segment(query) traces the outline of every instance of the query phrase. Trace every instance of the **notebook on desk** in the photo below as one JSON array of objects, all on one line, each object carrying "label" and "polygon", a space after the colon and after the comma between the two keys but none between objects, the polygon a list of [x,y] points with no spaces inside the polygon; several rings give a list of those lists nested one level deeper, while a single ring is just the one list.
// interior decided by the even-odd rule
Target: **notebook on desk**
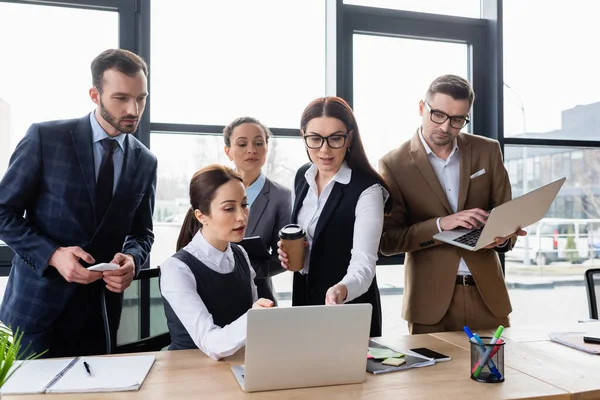
[{"label": "notebook on desk", "polygon": [[367,359],[367,372],[374,374],[378,374],[409,369],[434,365],[435,361],[432,359],[426,358],[410,351],[398,351],[388,346],[383,345],[370,339],[369,344],[369,350],[371,348],[388,350],[404,355],[402,357],[405,361],[402,365],[396,366],[384,364],[384,358],[374,358],[372,357]]},{"label": "notebook on desk", "polygon": [[[21,364],[0,390],[0,394],[69,393],[102,392],[127,391],[138,390],[141,386],[155,361],[155,355],[142,355],[140,356],[97,357],[79,357],[68,359],[43,359],[20,362]],[[90,372],[87,372],[84,362],[87,362]]]},{"label": "notebook on desk", "polygon": [[[576,349],[591,354],[600,355],[600,345],[597,344],[585,343],[583,339],[585,335],[592,336],[592,334],[588,332],[553,332],[549,334],[549,338],[553,341]],[[600,336],[598,334],[595,336]]]}]

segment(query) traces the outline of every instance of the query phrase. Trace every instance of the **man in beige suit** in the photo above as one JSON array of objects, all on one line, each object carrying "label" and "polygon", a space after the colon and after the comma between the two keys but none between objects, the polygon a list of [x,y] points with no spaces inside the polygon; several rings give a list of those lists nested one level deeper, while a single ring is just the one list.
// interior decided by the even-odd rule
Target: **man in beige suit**
[{"label": "man in beige suit", "polygon": [[411,334],[461,330],[465,324],[474,329],[495,328],[499,325],[509,326],[508,316],[512,309],[497,253],[511,250],[517,235],[525,235],[522,231],[496,241],[483,249],[473,252],[434,240],[433,234],[459,227],[470,229],[482,226],[486,221],[490,209],[511,199],[511,187],[498,142],[491,139],[459,132],[469,121],[468,116],[475,96],[469,83],[463,78],[452,75],[444,75],[432,82],[423,101],[418,105],[423,124],[411,139],[387,154],[380,161],[380,171],[390,187],[393,200],[392,212],[385,219],[380,248],[384,256],[406,252],[405,269],[405,286],[402,317],[408,321]]}]

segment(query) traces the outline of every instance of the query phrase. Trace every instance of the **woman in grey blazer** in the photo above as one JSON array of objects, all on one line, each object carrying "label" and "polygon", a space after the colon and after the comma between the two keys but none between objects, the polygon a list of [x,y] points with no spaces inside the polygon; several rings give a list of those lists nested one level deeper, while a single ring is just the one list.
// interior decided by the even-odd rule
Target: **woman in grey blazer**
[{"label": "woman in grey blazer", "polygon": [[258,297],[268,298],[276,302],[275,293],[272,283],[271,277],[284,271],[278,259],[277,248],[278,232],[282,227],[290,222],[291,210],[291,190],[265,177],[261,170],[266,160],[270,132],[268,128],[256,119],[251,117],[241,117],[230,123],[223,131],[225,147],[225,152],[230,160],[234,162],[237,172],[242,176],[247,195],[250,210],[245,237],[259,236],[267,249],[271,250],[271,258],[267,260],[258,260],[250,258],[252,266],[256,273],[255,283],[257,287]]}]

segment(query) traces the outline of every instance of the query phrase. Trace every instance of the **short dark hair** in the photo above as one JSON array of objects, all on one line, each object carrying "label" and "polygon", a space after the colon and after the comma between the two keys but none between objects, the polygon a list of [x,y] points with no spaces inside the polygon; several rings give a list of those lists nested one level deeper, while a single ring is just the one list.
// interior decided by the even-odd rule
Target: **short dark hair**
[{"label": "short dark hair", "polygon": [[101,94],[103,86],[104,72],[113,68],[129,76],[133,76],[141,70],[147,78],[148,74],[147,63],[139,56],[131,51],[120,49],[109,49],[104,51],[94,58],[91,64],[91,69],[93,84]]},{"label": "short dark hair", "polygon": [[218,189],[225,184],[232,180],[236,180],[243,184],[242,176],[230,168],[221,165],[213,164],[203,168],[195,173],[190,182],[189,193],[191,206],[188,210],[184,219],[176,245],[176,251],[177,251],[189,244],[194,236],[203,225],[194,217],[196,208],[206,215],[210,215],[211,211],[210,206],[215,196]]},{"label": "short dark hair", "polygon": [[472,106],[475,99],[475,94],[470,83],[465,79],[456,75],[446,74],[448,75],[443,75],[435,79],[430,85],[426,94],[426,100],[431,101],[435,94],[440,93],[448,95],[457,100],[469,100],[469,106]]},{"label": "short dark hair", "polygon": [[265,134],[265,141],[268,143],[271,133],[268,127],[260,122],[258,119],[248,116],[237,118],[225,127],[223,131],[223,135],[225,146],[231,147],[231,137],[234,129],[239,126],[245,123],[250,123],[258,125]]}]

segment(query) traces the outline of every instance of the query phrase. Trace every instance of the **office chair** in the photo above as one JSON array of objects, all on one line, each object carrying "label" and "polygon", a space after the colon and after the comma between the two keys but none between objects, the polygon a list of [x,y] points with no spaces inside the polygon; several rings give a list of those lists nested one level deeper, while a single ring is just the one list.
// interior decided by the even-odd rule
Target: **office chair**
[{"label": "office chair", "polygon": [[599,317],[598,310],[599,312],[600,292],[600,268],[596,268],[594,269],[588,269],[585,273],[585,282],[587,291],[589,310],[590,318],[597,320]]},{"label": "office chair", "polygon": [[142,269],[129,288],[124,291],[123,307],[118,331],[115,339],[114,335],[110,335],[111,330],[106,310],[105,290],[102,291],[102,302],[104,326],[106,335],[106,354],[117,354],[152,351],[159,351],[170,344],[170,337],[167,326],[163,303],[158,284],[159,278],[159,268],[150,268]]}]

